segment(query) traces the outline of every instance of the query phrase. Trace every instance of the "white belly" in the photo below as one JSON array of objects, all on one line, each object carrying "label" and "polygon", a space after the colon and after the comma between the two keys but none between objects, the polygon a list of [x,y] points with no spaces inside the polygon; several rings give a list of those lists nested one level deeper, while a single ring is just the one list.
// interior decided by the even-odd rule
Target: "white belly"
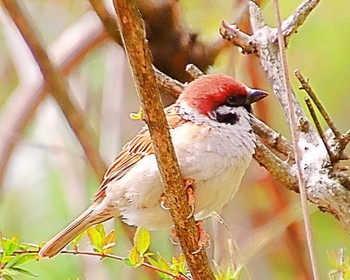
[{"label": "white belly", "polygon": [[[244,174],[251,160],[254,149],[254,137],[249,131],[232,131],[233,127],[224,131],[200,125],[194,131],[192,125],[184,124],[179,129],[183,130],[182,133],[172,134],[172,138],[183,178],[192,178],[194,182],[196,200],[195,209],[195,219],[200,220],[206,218],[214,211],[220,210],[232,197],[237,190]],[[108,195],[114,200],[114,204],[118,207],[123,220],[130,225],[142,226],[154,230],[171,227],[173,223],[169,211],[162,209],[159,202],[161,194],[165,191],[161,183],[156,163],[155,155],[145,157],[132,168],[123,178],[119,180],[113,188],[119,188],[118,194],[114,191]]]}]

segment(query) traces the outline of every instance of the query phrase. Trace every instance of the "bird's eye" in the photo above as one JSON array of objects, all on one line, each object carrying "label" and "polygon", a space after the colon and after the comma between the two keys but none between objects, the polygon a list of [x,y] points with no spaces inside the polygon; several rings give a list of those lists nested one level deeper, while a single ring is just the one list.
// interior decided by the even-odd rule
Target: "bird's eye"
[{"label": "bird's eye", "polygon": [[232,95],[228,97],[227,101],[229,105],[237,105],[238,99],[239,98],[235,95]]}]

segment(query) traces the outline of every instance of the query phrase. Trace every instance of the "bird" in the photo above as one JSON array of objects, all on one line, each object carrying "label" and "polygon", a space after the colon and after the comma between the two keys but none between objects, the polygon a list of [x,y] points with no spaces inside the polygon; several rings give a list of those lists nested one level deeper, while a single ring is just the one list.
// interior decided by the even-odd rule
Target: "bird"
[{"label": "bird", "polygon": [[[179,96],[176,102],[164,109],[176,155],[178,160],[182,177],[193,184],[195,195],[193,215],[196,221],[200,221],[217,212],[230,201],[238,189],[254,154],[256,138],[251,127],[252,111],[251,104],[264,98],[269,94],[262,90],[250,88],[232,77],[224,74],[206,74],[187,84]],[[164,206],[161,199],[164,192],[151,142],[149,130],[146,125],[135,137],[124,146],[106,172],[99,188],[93,198],[92,204],[77,218],[44,245],[39,252],[39,257],[53,257],[66,247],[72,240],[92,225],[98,224],[118,216],[122,221],[131,226],[141,226],[151,231],[155,231],[173,227],[173,222],[170,214]]]}]

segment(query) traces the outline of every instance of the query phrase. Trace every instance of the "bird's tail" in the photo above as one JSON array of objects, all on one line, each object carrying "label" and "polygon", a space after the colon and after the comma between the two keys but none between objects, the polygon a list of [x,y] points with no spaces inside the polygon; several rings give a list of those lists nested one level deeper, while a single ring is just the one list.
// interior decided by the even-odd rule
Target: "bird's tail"
[{"label": "bird's tail", "polygon": [[50,258],[56,255],[76,237],[81,233],[91,226],[105,221],[113,217],[113,215],[106,213],[101,213],[96,214],[93,207],[94,206],[90,207],[64,229],[50,240],[42,247],[38,253],[40,257],[48,257]]}]

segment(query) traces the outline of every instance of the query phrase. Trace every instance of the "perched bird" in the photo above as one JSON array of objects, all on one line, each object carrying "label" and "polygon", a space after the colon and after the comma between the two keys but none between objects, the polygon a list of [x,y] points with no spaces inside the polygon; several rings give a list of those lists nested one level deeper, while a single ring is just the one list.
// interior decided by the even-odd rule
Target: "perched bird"
[{"label": "perched bird", "polygon": [[[249,88],[231,77],[221,74],[213,74],[200,77],[187,85],[174,105],[165,108],[166,115],[173,143],[183,178],[192,182],[195,190],[194,219],[198,221],[210,216],[214,211],[218,211],[233,197],[252,158],[255,147],[255,139],[250,122],[251,114],[251,104],[268,96],[266,92]],[[120,217],[127,225],[141,226],[151,230],[157,230],[171,227],[173,223],[170,213],[161,206],[161,198],[164,191],[160,178],[155,156],[153,150],[148,129],[145,127],[129,142],[125,146],[107,171],[101,184],[93,200],[93,204],[68,226],[44,245],[38,253],[43,257],[53,257],[58,253],[78,235],[91,226],[115,217]]]}]

